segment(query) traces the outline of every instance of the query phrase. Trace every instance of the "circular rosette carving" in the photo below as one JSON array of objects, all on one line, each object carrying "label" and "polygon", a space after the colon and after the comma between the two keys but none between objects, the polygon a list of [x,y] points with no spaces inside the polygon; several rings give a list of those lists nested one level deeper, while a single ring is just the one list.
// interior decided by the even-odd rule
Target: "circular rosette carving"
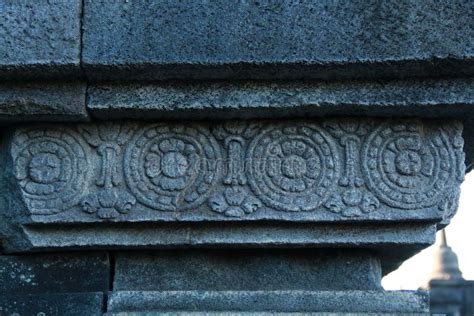
[{"label": "circular rosette carving", "polygon": [[430,207],[438,204],[444,195],[445,187],[450,185],[454,172],[454,158],[449,139],[441,129],[435,130],[426,130],[422,133],[417,123],[398,124],[385,124],[376,129],[368,138],[363,150],[363,169],[369,187],[382,201],[393,207],[405,209],[416,209]]},{"label": "circular rosette carving", "polygon": [[65,131],[52,129],[44,130],[37,129],[20,132],[15,137],[12,147],[12,153],[14,161],[14,174],[19,184],[24,199],[32,214],[43,215],[58,213],[71,207],[79,201],[85,185],[86,171],[88,166],[86,156],[82,145],[74,135]]},{"label": "circular rosette carving", "polygon": [[249,147],[248,153],[249,171],[249,183],[255,194],[269,207],[285,211],[310,211],[319,207],[325,200],[331,188],[337,182],[338,174],[338,161],[337,152],[334,146],[334,141],[324,132],[315,126],[303,125],[279,126],[267,128],[253,140]]},{"label": "circular rosette carving", "polygon": [[131,145],[127,148],[124,167],[127,185],[140,202],[154,209],[168,211],[193,208],[203,203],[217,180],[219,171],[220,153],[218,145],[208,132],[202,129],[187,127],[172,127],[159,125],[146,129],[137,134]]}]

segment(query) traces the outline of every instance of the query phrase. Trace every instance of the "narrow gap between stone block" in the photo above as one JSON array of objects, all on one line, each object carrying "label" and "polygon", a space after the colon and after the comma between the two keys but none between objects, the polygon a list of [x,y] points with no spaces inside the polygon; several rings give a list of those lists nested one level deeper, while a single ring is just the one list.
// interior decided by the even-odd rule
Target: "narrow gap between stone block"
[{"label": "narrow gap between stone block", "polygon": [[84,31],[84,11],[85,5],[84,0],[81,0],[80,9],[80,18],[79,22],[80,26],[80,39],[79,44],[80,42],[79,55],[79,65],[82,72],[85,78],[85,72],[83,66],[83,49],[84,45],[83,41]]},{"label": "narrow gap between stone block", "polygon": [[108,301],[109,295],[113,292],[114,288],[113,287],[115,275],[115,254],[113,251],[109,251],[111,252],[108,252],[109,264],[109,279],[108,290],[104,295],[104,305],[103,309],[104,313],[108,313]]}]

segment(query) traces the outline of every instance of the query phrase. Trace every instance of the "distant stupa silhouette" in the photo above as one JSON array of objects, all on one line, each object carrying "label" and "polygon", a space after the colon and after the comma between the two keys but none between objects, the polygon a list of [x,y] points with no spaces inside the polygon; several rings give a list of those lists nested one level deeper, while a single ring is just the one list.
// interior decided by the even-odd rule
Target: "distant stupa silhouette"
[{"label": "distant stupa silhouette", "polygon": [[433,266],[433,270],[430,275],[430,280],[462,280],[463,278],[462,273],[459,268],[458,260],[457,256],[453,250],[448,245],[445,231],[444,228],[441,232],[441,241],[438,248],[435,253],[434,258]]},{"label": "distant stupa silhouette", "polygon": [[454,316],[470,316],[474,315],[474,281],[466,280],[463,277],[459,267],[457,254],[448,245],[445,231],[443,229],[440,234],[441,239],[435,252],[433,259],[433,269],[427,283],[422,289],[430,291],[430,313],[435,314]]}]

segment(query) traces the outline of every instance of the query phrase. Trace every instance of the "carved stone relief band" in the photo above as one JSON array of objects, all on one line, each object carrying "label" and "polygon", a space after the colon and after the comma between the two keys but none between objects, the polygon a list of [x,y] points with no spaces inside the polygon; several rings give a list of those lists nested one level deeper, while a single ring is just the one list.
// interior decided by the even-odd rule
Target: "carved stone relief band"
[{"label": "carved stone relief band", "polygon": [[14,179],[27,212],[31,215],[66,220],[69,214],[92,221],[112,220],[117,221],[166,219],[170,220],[219,219],[226,220],[289,219],[300,218],[310,220],[377,219],[379,214],[390,212],[399,217],[450,217],[455,209],[464,172],[462,125],[456,122],[374,119],[326,119],[322,120],[292,120],[269,124],[264,121],[236,121],[213,124],[195,123],[147,123],[125,122],[84,124],[75,126],[43,126],[16,130],[12,137],[11,152]]}]

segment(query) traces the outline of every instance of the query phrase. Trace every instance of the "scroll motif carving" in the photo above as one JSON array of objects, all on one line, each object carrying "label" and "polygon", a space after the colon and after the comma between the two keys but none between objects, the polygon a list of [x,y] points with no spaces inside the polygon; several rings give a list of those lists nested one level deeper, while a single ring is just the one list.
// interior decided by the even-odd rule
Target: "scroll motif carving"
[{"label": "scroll motif carving", "polygon": [[294,212],[315,210],[322,204],[337,180],[339,171],[339,162],[338,155],[334,142],[325,132],[315,125],[297,124],[291,125],[287,124],[268,127],[261,131],[249,146],[247,157],[249,165],[249,184],[256,196],[262,200],[264,204],[275,209]]},{"label": "scroll motif carving", "polygon": [[181,126],[157,125],[140,131],[132,141],[126,152],[124,171],[128,186],[133,193],[140,202],[156,210],[171,211],[196,207],[204,203],[211,189],[217,180],[220,169],[220,149],[208,130]]},{"label": "scroll motif carving", "polygon": [[39,215],[47,215],[61,212],[66,210],[77,203],[85,187],[88,167],[88,162],[83,147],[75,133],[64,128],[54,129],[28,129],[17,134],[12,145],[12,152],[14,159],[14,174],[18,182],[25,201],[32,214]]}]

